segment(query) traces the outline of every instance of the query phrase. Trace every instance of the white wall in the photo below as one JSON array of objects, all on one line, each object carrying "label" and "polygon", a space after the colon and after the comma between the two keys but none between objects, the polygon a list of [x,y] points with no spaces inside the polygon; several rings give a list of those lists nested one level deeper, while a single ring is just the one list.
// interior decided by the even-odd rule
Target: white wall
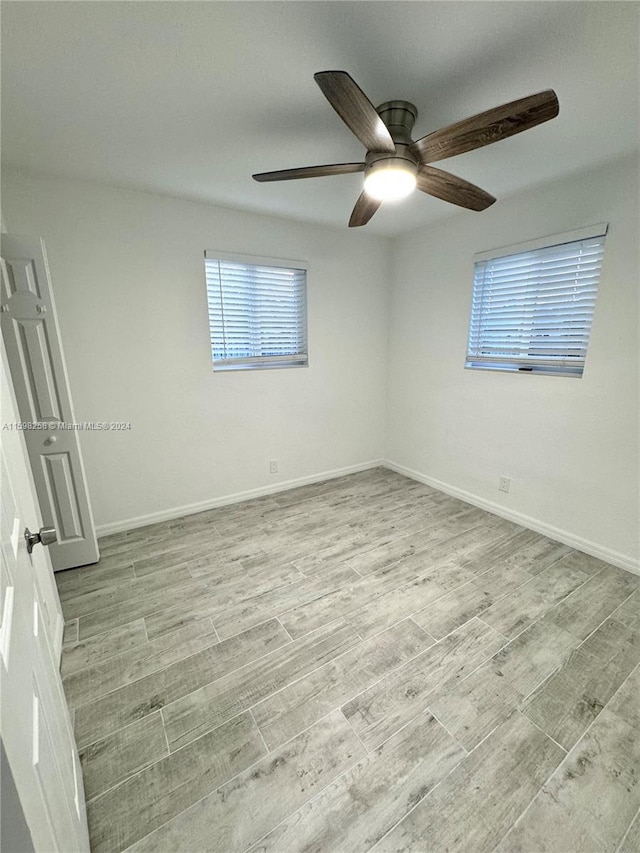
[{"label": "white wall", "polygon": [[[320,478],[325,472],[364,465],[385,456],[394,465],[458,495],[624,566],[638,567],[638,160],[626,159],[499,202],[483,214],[463,213],[390,242],[358,231],[323,228],[88,183],[10,175],[3,178],[3,208],[10,231],[42,234],[47,245],[78,420],[131,420],[132,432],[80,434],[96,518],[101,528],[302,478]],[[582,379],[504,374],[463,369],[472,281],[472,256],[475,252],[605,221],[611,223],[585,374]],[[202,253],[207,248],[309,260],[310,368],[213,375],[210,365]],[[496,490],[499,475],[512,477],[508,496]],[[280,474],[268,474],[269,459],[279,459]]]},{"label": "white wall", "polygon": [[[638,160],[631,157],[501,201],[481,215],[466,212],[398,239],[394,242],[387,423],[387,458],[456,493],[623,565],[638,566],[638,359]],[[477,252],[606,221],[610,226],[585,373],[581,379],[464,370],[472,282],[472,255]],[[511,490],[507,496],[497,490],[499,475],[511,476]]]},{"label": "white wall", "polygon": [[[97,526],[101,527],[300,478],[313,478],[325,472],[366,464],[383,456],[389,242],[364,233],[323,228],[95,184],[5,174],[3,178],[3,207],[10,232],[42,235],[46,241],[77,421],[131,421],[131,432],[80,434]],[[202,254],[206,248],[309,261],[308,289],[310,366],[306,368],[212,374]],[[279,474],[269,475],[270,459],[279,460]]]}]

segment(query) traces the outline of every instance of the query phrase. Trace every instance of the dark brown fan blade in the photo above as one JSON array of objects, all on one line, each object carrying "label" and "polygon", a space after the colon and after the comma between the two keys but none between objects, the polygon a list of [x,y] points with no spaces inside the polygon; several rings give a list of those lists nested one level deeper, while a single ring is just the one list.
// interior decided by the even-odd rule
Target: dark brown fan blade
[{"label": "dark brown fan blade", "polygon": [[349,227],[358,227],[367,224],[383,202],[372,198],[363,191],[357,201],[352,212],[349,222]]},{"label": "dark brown fan blade", "polygon": [[410,152],[425,164],[461,154],[507,138],[556,117],[559,111],[559,103],[554,90],[547,90],[542,92],[517,100],[481,113],[434,132],[412,143],[409,148]]},{"label": "dark brown fan blade", "polygon": [[478,187],[458,177],[438,169],[428,166],[421,166],[418,171],[417,182],[417,188],[423,192],[448,202],[476,211],[484,210],[496,201],[495,198]]},{"label": "dark brown fan blade", "polygon": [[315,74],[314,78],[325,96],[337,113],[368,151],[379,153],[394,153],[396,149],[389,131],[372,104],[348,73],[343,71],[323,71]]},{"label": "dark brown fan blade", "polygon": [[346,163],[344,164],[333,164],[305,167],[254,174],[253,179],[259,182],[280,181],[348,174],[364,171],[365,163]]}]

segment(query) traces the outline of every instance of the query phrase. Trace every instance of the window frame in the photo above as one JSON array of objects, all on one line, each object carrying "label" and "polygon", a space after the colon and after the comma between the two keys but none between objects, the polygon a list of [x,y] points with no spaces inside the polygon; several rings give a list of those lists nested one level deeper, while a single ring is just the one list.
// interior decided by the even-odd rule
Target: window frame
[{"label": "window frame", "polygon": [[[204,251],[205,271],[205,283],[210,339],[210,354],[213,372],[218,373],[245,370],[260,370],[305,367],[309,367],[308,346],[308,279],[309,263],[305,261],[261,256],[246,254],[224,252],[213,249],[209,249]],[[292,270],[305,273],[302,285],[302,309],[297,315],[297,323],[303,326],[304,351],[293,354],[265,355],[255,355],[226,359],[214,358],[214,317],[210,298],[207,265],[208,261],[216,261],[255,267],[272,267],[279,270]]]},{"label": "window frame", "polygon": [[[551,235],[517,244],[478,253],[473,256],[474,269],[465,362],[465,369],[581,378],[584,370],[601,276],[608,223],[599,224],[559,234]],[[529,356],[519,355],[484,355],[479,352],[482,347],[482,332],[480,328],[482,307],[476,309],[476,304],[485,298],[484,283],[479,285],[479,264],[522,254],[563,247],[563,245],[602,238],[602,258],[598,272],[598,277],[593,294],[593,304],[581,333],[584,339],[583,356],[577,356],[574,363],[570,363],[570,356],[563,354],[561,344],[557,356],[550,354],[538,354],[538,364],[534,362],[535,338],[534,324],[531,320],[529,331]],[[533,292],[536,300],[551,292],[537,283],[537,287]],[[522,296],[527,286],[523,276],[522,281],[514,286],[522,288]],[[529,310],[540,311],[539,306],[534,304]],[[496,308],[496,314],[505,309]],[[557,357],[557,364],[552,362]]]}]

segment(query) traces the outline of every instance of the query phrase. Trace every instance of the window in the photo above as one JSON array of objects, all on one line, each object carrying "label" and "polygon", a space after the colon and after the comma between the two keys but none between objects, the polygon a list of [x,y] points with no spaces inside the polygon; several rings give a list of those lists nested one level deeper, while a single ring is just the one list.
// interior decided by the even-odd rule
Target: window
[{"label": "window", "polygon": [[583,373],[600,274],[607,225],[599,226],[476,255],[466,367],[499,370],[579,376]]},{"label": "window", "polygon": [[294,367],[307,366],[306,264],[302,262],[267,259],[250,256],[230,256],[208,250],[205,254],[205,265],[213,371],[264,368]]}]

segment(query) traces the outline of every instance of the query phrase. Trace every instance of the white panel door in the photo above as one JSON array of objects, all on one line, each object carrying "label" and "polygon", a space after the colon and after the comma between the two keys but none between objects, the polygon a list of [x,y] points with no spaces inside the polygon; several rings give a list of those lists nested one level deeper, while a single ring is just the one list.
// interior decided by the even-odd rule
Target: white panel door
[{"label": "white panel door", "polygon": [[[39,853],[88,853],[89,845],[81,770],[55,654],[50,646],[45,624],[51,609],[42,593],[43,584],[35,558],[48,564],[41,544],[29,555],[24,535],[25,527],[38,531],[39,518],[23,435],[15,431],[1,431],[0,436],[0,498],[2,509],[0,524],[1,542],[0,555],[0,673],[2,681],[0,733],[35,850]],[[3,351],[1,346],[1,419],[6,422],[16,418],[17,412]],[[46,567],[52,580],[53,574],[49,563]]]},{"label": "white panel door", "polygon": [[73,427],[75,420],[60,337],[44,243],[38,238],[1,234],[2,271],[1,326],[19,411],[19,422],[31,425],[24,433],[39,503],[45,527],[56,527],[59,541],[50,548],[53,567],[57,570],[94,563],[100,558],[77,431]]}]

